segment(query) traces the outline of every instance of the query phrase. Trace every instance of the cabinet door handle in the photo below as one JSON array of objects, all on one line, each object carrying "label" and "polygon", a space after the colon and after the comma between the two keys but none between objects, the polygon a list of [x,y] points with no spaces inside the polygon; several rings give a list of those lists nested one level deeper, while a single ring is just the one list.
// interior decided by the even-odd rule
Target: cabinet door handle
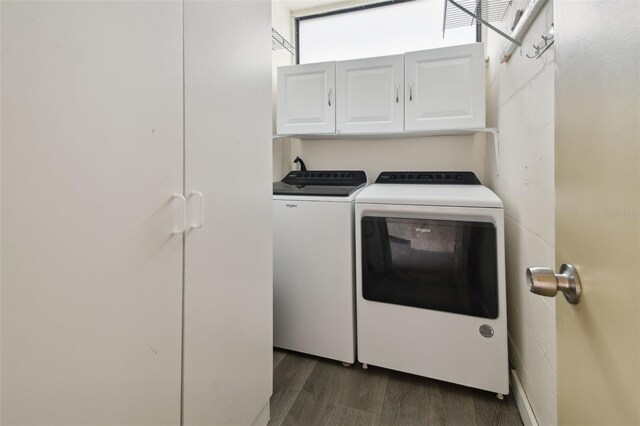
[{"label": "cabinet door handle", "polygon": [[202,193],[198,191],[192,191],[189,198],[196,197],[200,198],[199,211],[199,219],[198,223],[194,224],[191,224],[190,229],[199,229],[203,227],[204,223],[204,197]]},{"label": "cabinet door handle", "polygon": [[399,103],[399,84],[397,84],[396,87],[396,91],[395,102],[398,103]]},{"label": "cabinet door handle", "polygon": [[410,88],[409,93],[410,91],[409,96],[409,101],[412,101],[413,100],[412,91],[412,82],[410,82],[409,85],[409,90]]},{"label": "cabinet door handle", "polygon": [[332,96],[332,89],[330,89],[328,93],[328,106],[331,106],[332,104],[332,100],[331,102]]},{"label": "cabinet door handle", "polygon": [[175,235],[185,234],[187,227],[187,216],[186,199],[182,194],[178,193],[174,193],[172,196],[172,200],[175,199],[180,199],[182,206],[182,228],[173,229],[172,234]]}]

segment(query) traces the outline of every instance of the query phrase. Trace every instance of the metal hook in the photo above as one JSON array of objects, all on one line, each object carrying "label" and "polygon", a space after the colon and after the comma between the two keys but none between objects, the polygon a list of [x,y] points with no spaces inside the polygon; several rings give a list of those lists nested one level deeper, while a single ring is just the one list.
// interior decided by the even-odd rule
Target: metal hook
[{"label": "metal hook", "polygon": [[535,51],[534,55],[530,56],[529,54],[526,54],[527,57],[531,59],[534,59],[538,57],[541,48],[536,45],[533,45],[533,47],[535,50]]},{"label": "metal hook", "polygon": [[551,28],[547,34],[541,36],[542,42],[538,43],[537,45],[533,45],[534,50],[535,48],[535,53],[532,55],[527,54],[526,56],[531,59],[536,59],[540,57],[554,42],[554,28],[552,23]]}]

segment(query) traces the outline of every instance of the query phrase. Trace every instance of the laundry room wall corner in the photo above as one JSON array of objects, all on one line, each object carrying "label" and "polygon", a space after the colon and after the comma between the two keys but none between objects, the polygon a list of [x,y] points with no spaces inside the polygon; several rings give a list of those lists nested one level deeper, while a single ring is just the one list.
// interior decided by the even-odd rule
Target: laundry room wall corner
[{"label": "laundry room wall corner", "polygon": [[[273,181],[279,181],[289,170],[289,162],[291,147],[291,142],[289,138],[281,138],[273,141]],[[279,66],[292,65],[295,61],[294,56],[285,49],[272,50],[272,103],[273,125],[272,123],[273,134],[276,134],[276,109],[277,87],[277,69]],[[282,35],[286,39],[292,41],[292,31],[291,14],[283,1],[271,1],[272,13],[272,27]]]},{"label": "laundry room wall corner", "polygon": [[[541,36],[547,33],[553,22],[553,2],[548,2],[538,16],[524,38],[521,49],[516,50],[508,62],[501,64],[498,56],[506,40],[490,30],[487,35],[487,54],[489,58],[487,98],[487,126],[500,129],[500,152],[497,166],[491,142],[487,144],[486,166],[487,184],[504,202],[505,214],[506,258],[510,360],[521,381],[538,423],[546,425],[557,424],[555,299],[537,297],[529,293],[525,281],[525,269],[531,265],[555,265],[555,189],[554,166],[554,76],[555,70],[554,45],[538,59],[528,58]],[[517,0],[499,27],[508,34],[514,12],[527,6],[529,0]]]}]

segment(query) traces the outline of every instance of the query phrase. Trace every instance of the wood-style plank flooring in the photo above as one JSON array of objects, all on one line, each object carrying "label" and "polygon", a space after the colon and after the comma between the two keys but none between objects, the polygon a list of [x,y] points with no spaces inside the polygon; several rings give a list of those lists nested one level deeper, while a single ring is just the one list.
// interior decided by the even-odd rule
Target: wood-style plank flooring
[{"label": "wood-style plank flooring", "polygon": [[297,353],[274,349],[274,387],[271,399],[271,415],[270,426],[290,425],[301,426],[327,425],[346,426],[402,426],[416,425],[426,426],[451,425],[455,426],[523,425],[511,394],[501,401],[492,393],[430,379],[371,366],[365,371],[359,363],[347,368],[339,362]]}]

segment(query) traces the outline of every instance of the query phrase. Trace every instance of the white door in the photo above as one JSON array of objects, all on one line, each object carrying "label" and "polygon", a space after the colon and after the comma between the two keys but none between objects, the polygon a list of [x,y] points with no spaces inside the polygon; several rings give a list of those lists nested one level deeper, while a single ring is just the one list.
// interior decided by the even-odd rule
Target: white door
[{"label": "white door", "polygon": [[640,3],[633,1],[620,2],[595,1],[591,2],[555,2],[556,54],[557,65],[555,95],[556,139],[556,264],[573,263],[582,279],[583,293],[579,305],[569,305],[561,295],[557,301],[558,423],[564,425],[639,425],[640,421],[640,296],[638,284],[640,272],[640,159],[638,139],[640,131],[640,40],[637,35],[640,24]]},{"label": "white door", "polygon": [[335,62],[330,62],[288,66],[278,68],[277,89],[277,134],[312,134],[335,133],[336,106],[335,91]]},{"label": "white door", "polygon": [[373,133],[398,133],[404,131],[404,55],[383,56],[384,57],[342,61],[336,62],[336,132],[344,134]]},{"label": "white door", "polygon": [[[213,0],[185,2],[185,106],[186,192],[199,191],[204,195],[204,223],[201,229],[192,229],[186,237],[185,264],[184,370],[183,413],[184,425],[249,425],[268,402],[272,389],[272,248],[271,92],[270,1],[221,1]],[[200,196],[190,196],[191,222],[200,225]]]},{"label": "white door", "polygon": [[422,131],[485,128],[485,86],[484,45],[480,43],[413,52],[405,54],[405,131]]},{"label": "white door", "polygon": [[181,202],[170,197],[182,189],[182,4],[173,2],[85,2],[1,2],[1,84],[2,304],[1,423],[8,425],[177,425],[180,419],[182,236],[172,234],[172,229],[181,226]]}]

